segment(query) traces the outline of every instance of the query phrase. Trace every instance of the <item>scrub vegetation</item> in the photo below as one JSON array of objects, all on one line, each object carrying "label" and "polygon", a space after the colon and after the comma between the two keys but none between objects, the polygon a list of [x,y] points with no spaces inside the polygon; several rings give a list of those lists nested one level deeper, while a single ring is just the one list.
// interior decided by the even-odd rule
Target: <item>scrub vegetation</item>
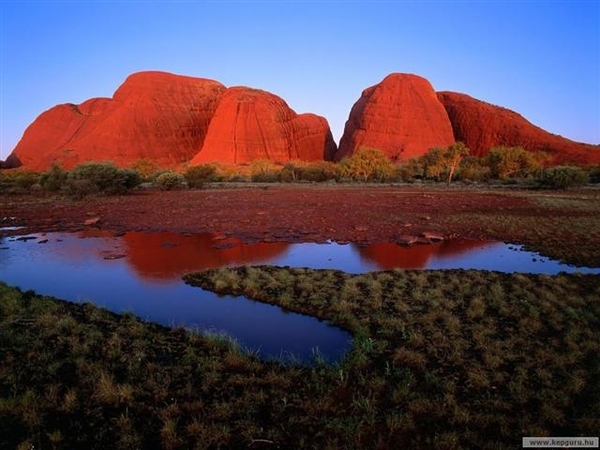
[{"label": "scrub vegetation", "polygon": [[21,170],[0,171],[0,192],[23,193],[42,188],[48,191],[60,192],[76,199],[80,199],[94,195],[108,195],[123,194],[143,182],[150,183],[160,189],[165,190],[188,188],[199,189],[212,182],[251,182],[270,183],[311,182],[385,183],[452,182],[519,185],[527,188],[544,189],[564,189],[600,182],[600,168],[596,166],[548,166],[550,156],[543,152],[531,152],[521,147],[498,146],[490,149],[486,156],[480,157],[472,156],[468,147],[460,141],[444,148],[431,148],[422,156],[403,161],[392,161],[381,150],[362,146],[352,155],[336,163],[329,161],[291,161],[279,163],[266,159],[258,159],[247,165],[225,166],[215,163],[190,166],[186,164],[176,168],[160,169],[150,161],[142,159],[134,163],[127,169],[119,169],[110,162],[87,162],[67,171],[56,165],[42,174]]},{"label": "scrub vegetation", "polygon": [[185,276],[185,282],[224,294],[241,295],[327,320],[352,332],[354,345],[343,362],[330,366],[318,358],[311,367],[261,361],[226,338],[144,323],[130,314],[116,315],[88,304],[73,304],[0,285],[0,434],[4,448],[382,448],[519,448],[522,436],[593,436],[600,427],[600,277],[580,274],[551,276],[472,271],[390,271],[353,275],[337,271],[260,266],[217,269]]}]

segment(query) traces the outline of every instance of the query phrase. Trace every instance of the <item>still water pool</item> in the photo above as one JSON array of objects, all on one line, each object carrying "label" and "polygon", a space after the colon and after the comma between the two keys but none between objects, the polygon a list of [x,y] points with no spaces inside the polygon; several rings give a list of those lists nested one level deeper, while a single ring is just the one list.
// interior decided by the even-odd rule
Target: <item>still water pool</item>
[{"label": "still water pool", "polygon": [[132,232],[116,237],[108,233],[93,231],[77,233],[52,233],[21,236],[0,237],[0,280],[12,285],[76,302],[90,301],[115,312],[129,311],[146,320],[169,326],[180,326],[218,333],[224,332],[235,339],[243,346],[265,358],[287,358],[291,356],[303,361],[310,361],[316,351],[332,362],[340,360],[351,345],[351,335],[325,322],[241,297],[221,296],[184,284],[181,277],[184,273],[218,267],[257,264],[337,269],[355,273],[396,268],[415,269],[441,269],[458,268],[554,274],[562,271],[569,272],[600,273],[600,269],[574,268],[525,251],[521,247],[497,242],[465,240],[448,241],[437,244],[406,247],[388,243],[360,246],[352,244],[317,243],[244,243],[237,239],[217,234],[144,233]]}]

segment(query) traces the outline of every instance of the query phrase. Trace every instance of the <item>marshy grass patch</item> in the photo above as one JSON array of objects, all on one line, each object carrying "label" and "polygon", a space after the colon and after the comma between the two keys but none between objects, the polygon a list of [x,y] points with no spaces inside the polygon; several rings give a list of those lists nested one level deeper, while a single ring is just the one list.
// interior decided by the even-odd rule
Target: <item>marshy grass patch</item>
[{"label": "marshy grass patch", "polygon": [[[585,415],[581,406],[583,390],[589,394],[598,391],[598,382],[590,382],[588,377],[597,372],[599,360],[597,346],[600,341],[600,284],[598,276],[577,274],[552,276],[457,270],[412,272],[400,270],[353,275],[332,271],[263,267],[268,272],[286,271],[296,282],[281,287],[297,302],[284,305],[295,311],[318,316],[347,329],[355,335],[354,346],[346,361],[347,379],[353,379],[353,371],[370,369],[374,384],[378,373],[385,373],[383,390],[392,393],[388,400],[379,399],[383,404],[409,402],[413,419],[423,413],[420,406],[435,400],[445,412],[444,419],[452,423],[462,423],[451,411],[470,412],[469,429],[495,429],[496,443],[507,442],[514,430],[556,430],[584,433],[583,429],[572,428],[572,423],[589,424],[589,420],[574,419],[574,414]],[[213,285],[212,274],[208,272],[186,276],[186,282],[211,290]],[[305,284],[326,293],[317,301],[294,288]],[[390,384],[401,376],[398,368],[411,370],[414,382],[409,387],[404,383]],[[236,295],[249,295],[244,289],[244,268],[231,268],[240,275]],[[262,292],[254,299],[278,305],[277,298]],[[589,410],[597,410],[598,397],[596,393],[587,403]],[[463,445],[486,445],[476,432],[471,443]],[[440,404],[435,392],[443,393],[447,408]],[[368,298],[372,289],[376,302]],[[543,403],[547,405],[542,413],[539,406]],[[454,403],[464,406],[457,410]]]},{"label": "marshy grass patch", "polygon": [[143,322],[131,314],[116,315],[87,304],[73,304],[0,285],[0,437],[8,449],[30,444],[38,448],[97,446],[111,448],[249,448],[260,443],[285,448],[397,448],[399,443],[408,448],[513,448],[520,445],[522,436],[549,435],[592,435],[600,426],[600,277],[596,275],[564,274],[552,276],[457,270],[419,272],[400,270],[353,275],[338,271],[256,266],[210,270],[185,276],[186,283],[226,295],[241,295],[325,320],[354,334],[354,344],[344,360],[329,366],[317,352],[311,367],[291,361],[262,361],[225,335],[210,335],[180,328],[167,328]]}]

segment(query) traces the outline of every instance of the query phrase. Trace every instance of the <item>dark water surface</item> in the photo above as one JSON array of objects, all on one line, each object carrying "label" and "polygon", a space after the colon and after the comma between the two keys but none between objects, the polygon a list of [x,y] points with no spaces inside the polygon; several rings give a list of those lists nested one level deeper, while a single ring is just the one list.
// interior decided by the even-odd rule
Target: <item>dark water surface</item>
[{"label": "dark water surface", "polygon": [[98,231],[77,233],[51,233],[22,236],[0,237],[0,280],[12,285],[76,302],[89,301],[116,312],[131,311],[143,319],[169,326],[181,326],[219,333],[224,332],[235,339],[243,346],[267,358],[287,357],[291,355],[303,361],[310,361],[316,350],[330,361],[339,360],[351,345],[350,334],[315,318],[287,312],[278,307],[249,300],[243,297],[219,296],[201,289],[185,285],[181,279],[183,273],[218,267],[257,264],[337,269],[355,273],[396,268],[415,269],[437,269],[458,268],[554,274],[562,271],[569,272],[600,273],[600,269],[574,268],[523,250],[518,246],[501,243],[466,240],[447,241],[438,244],[403,247],[393,244],[354,245],[304,243],[300,244],[264,243],[245,244],[239,240],[218,234],[130,233],[117,237]]}]

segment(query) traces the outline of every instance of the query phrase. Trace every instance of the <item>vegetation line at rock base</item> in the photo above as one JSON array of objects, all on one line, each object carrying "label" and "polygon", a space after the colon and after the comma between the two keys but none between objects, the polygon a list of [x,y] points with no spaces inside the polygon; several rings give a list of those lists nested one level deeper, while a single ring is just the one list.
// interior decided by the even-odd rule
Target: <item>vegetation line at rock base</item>
[{"label": "vegetation line at rock base", "polygon": [[344,158],[340,162],[322,161],[311,162],[296,160],[280,163],[266,159],[255,159],[249,164],[233,166],[210,163],[190,166],[186,164],[176,168],[160,168],[151,161],[139,160],[126,169],[119,168],[110,162],[88,161],[66,172],[58,164],[41,174],[24,170],[0,171],[0,192],[28,193],[34,187],[54,192],[61,192],[77,200],[93,195],[111,195],[122,194],[144,182],[148,183],[162,190],[171,190],[185,188],[202,188],[206,183],[250,181],[257,182],[386,182],[446,181],[448,185],[454,180],[470,183],[500,182],[511,185],[519,185],[529,188],[562,189],[600,182],[600,165],[576,166],[559,166],[545,167],[548,156],[542,152],[532,153],[521,147],[493,147],[485,157],[469,156],[470,151],[461,141],[444,148],[432,148],[419,157],[399,162],[390,160],[383,151],[375,148],[361,147],[351,156]]},{"label": "vegetation line at rock base", "polygon": [[589,275],[530,275],[475,271],[391,271],[352,275],[337,271],[258,266],[217,269],[185,276],[185,282],[224,294],[239,294],[325,319],[354,333],[353,349],[340,365],[307,367],[260,361],[224,339],[142,322],[130,314],[116,315],[91,305],[65,302],[0,285],[0,439],[2,448],[248,448],[357,448],[514,448],[520,446],[522,436],[590,436],[600,428],[600,277]]}]

